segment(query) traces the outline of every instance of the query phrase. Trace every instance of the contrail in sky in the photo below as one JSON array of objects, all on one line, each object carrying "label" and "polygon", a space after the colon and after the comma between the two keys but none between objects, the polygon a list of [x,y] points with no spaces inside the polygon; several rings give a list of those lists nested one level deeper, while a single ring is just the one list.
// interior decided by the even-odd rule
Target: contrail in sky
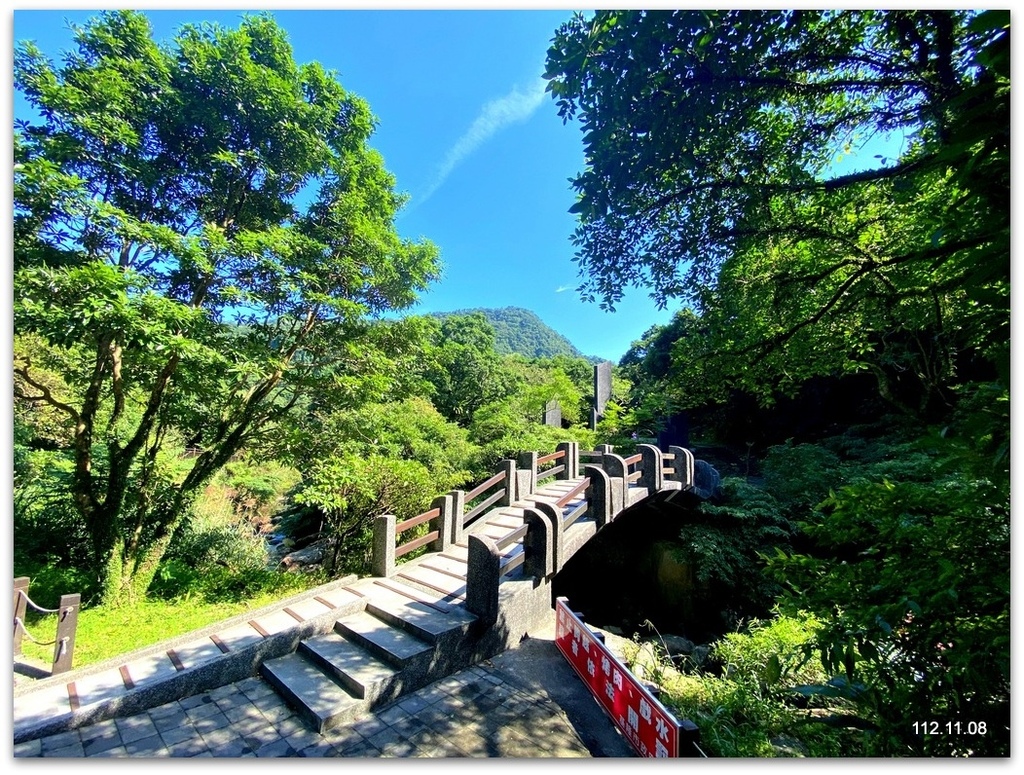
[{"label": "contrail in sky", "polygon": [[537,110],[543,101],[545,94],[546,82],[539,78],[524,90],[517,86],[504,96],[486,103],[468,129],[447,152],[432,182],[416,201],[409,204],[421,204],[431,197],[456,167],[468,156],[500,130],[511,124],[525,121]]}]

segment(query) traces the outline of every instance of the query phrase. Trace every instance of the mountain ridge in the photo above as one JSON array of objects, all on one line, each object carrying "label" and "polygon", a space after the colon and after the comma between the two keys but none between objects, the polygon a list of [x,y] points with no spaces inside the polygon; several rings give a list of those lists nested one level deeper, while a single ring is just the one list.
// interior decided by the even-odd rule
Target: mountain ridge
[{"label": "mountain ridge", "polygon": [[484,315],[495,331],[495,351],[501,354],[519,354],[529,358],[552,357],[558,355],[564,355],[583,358],[595,363],[602,359],[583,354],[568,338],[547,324],[533,311],[522,307],[511,306],[499,308],[471,308],[452,311],[430,313],[436,317],[444,317],[454,315],[462,315],[478,312]]}]

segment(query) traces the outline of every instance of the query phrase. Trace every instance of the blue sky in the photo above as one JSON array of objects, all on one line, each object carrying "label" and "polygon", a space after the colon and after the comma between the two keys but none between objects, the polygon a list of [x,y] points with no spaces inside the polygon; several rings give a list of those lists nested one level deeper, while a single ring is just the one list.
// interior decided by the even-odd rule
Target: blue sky
[{"label": "blue sky", "polygon": [[[575,199],[567,180],[583,168],[582,138],[577,126],[563,124],[541,78],[546,51],[555,30],[573,12],[542,9],[497,11],[477,10],[334,10],[272,11],[287,32],[298,62],[318,61],[335,72],[344,87],[366,99],[380,123],[370,143],[382,153],[400,188],[412,197],[396,224],[403,237],[431,239],[440,249],[445,273],[412,311],[418,313],[482,307],[516,306],[531,309],[586,354],[617,361],[651,325],[668,322],[674,309],[658,310],[643,290],[630,292],[613,315],[581,300],[574,290],[579,283],[570,240],[576,221],[568,211]],[[15,10],[12,41],[33,40],[54,60],[73,43],[67,22],[85,22],[95,10]],[[169,39],[184,22],[211,21],[235,27],[245,11],[197,9],[147,10],[157,39]],[[14,117],[24,115],[26,103],[15,93]]]}]

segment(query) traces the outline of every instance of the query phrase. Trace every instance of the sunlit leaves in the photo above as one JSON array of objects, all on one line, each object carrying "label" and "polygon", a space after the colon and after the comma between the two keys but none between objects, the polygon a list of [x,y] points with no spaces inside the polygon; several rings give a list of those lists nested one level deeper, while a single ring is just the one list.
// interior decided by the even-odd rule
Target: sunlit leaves
[{"label": "sunlit leaves", "polygon": [[[21,122],[15,131],[15,327],[69,353],[68,383],[86,382],[76,424],[74,497],[94,532],[97,557],[114,576],[110,595],[127,582],[146,551],[160,552],[193,491],[253,435],[277,422],[310,391],[379,393],[377,351],[354,342],[368,332],[363,317],[409,306],[437,273],[437,249],[428,243],[401,240],[393,221],[403,201],[379,154],[367,146],[376,122],[367,105],[316,64],[298,65],[285,34],[268,14],[244,16],[236,30],[210,24],[186,25],[167,43],[156,44],[146,17],[135,11],[106,12],[76,30],[76,47],[55,64],[30,42],[17,47],[14,81],[38,114],[38,120]],[[181,434],[202,451],[183,480],[157,487],[152,460],[171,434]],[[130,495],[129,478],[140,493],[161,491],[160,502]],[[105,437],[98,424],[108,402],[113,406]],[[114,534],[123,529],[144,538],[124,542]],[[21,365],[26,381],[32,364]]]}]

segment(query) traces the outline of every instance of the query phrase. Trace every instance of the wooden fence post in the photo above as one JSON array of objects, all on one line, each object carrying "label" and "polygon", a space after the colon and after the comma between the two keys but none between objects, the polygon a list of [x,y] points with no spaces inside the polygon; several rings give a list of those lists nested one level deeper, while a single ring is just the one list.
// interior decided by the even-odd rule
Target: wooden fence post
[{"label": "wooden fence post", "polygon": [[69,671],[72,667],[76,633],[81,598],[80,594],[62,595],[60,600],[52,673],[56,674]]},{"label": "wooden fence post", "polygon": [[13,655],[22,655],[22,642],[27,605],[27,599],[30,581],[30,577],[19,577],[14,579],[13,590],[13,610],[14,620],[13,643]]}]

